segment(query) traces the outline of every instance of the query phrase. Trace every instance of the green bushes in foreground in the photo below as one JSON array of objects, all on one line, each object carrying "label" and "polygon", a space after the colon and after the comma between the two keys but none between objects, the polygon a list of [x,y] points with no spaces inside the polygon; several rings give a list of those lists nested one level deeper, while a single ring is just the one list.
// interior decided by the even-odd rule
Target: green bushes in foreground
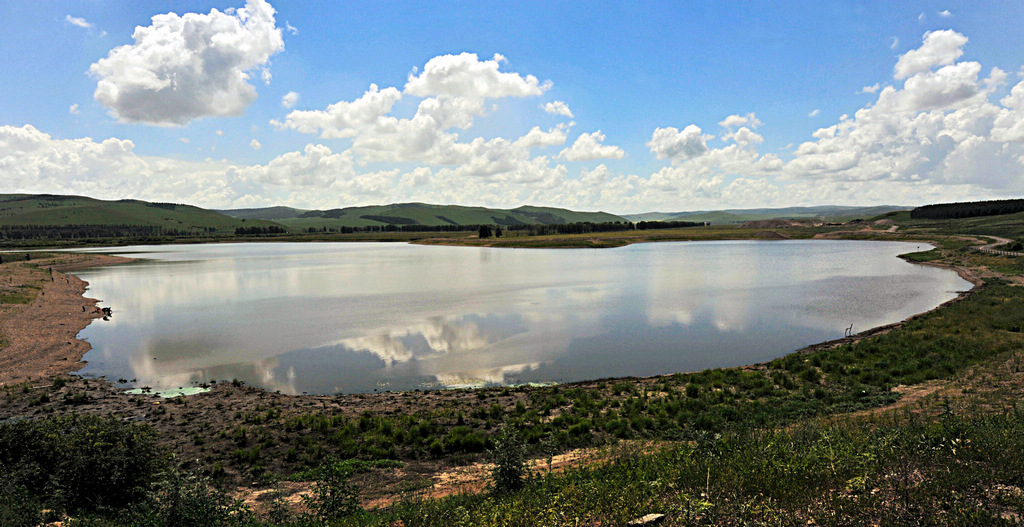
[{"label": "green bushes in foreground", "polygon": [[627,448],[612,449],[609,464],[531,479],[519,493],[487,494],[405,503],[387,511],[358,514],[336,525],[393,525],[397,520],[408,526],[620,525],[649,513],[667,514],[667,525],[1009,525],[1024,509],[1024,467],[1018,457],[1024,446],[1024,410],[981,417],[947,415],[937,422],[925,422],[908,413],[876,428],[806,424],[783,430],[738,431],[712,435],[651,453]]},{"label": "green bushes in foreground", "polygon": [[90,513],[121,509],[146,498],[151,483],[167,465],[166,457],[156,445],[153,430],[145,426],[127,424],[117,419],[82,415],[43,419],[25,420],[0,424],[0,465],[2,501],[7,506],[25,501],[24,496],[30,497],[34,505],[57,511]]},{"label": "green bushes in foreground", "polygon": [[[926,421],[908,412],[878,424],[855,421],[836,426],[815,422],[778,430],[739,430],[718,434],[705,434],[695,440],[647,450],[634,446],[610,446],[606,463],[559,473],[539,473],[514,490],[399,503],[387,509],[364,511],[354,502],[354,490],[346,480],[356,466],[334,461],[324,467],[306,513],[298,514],[278,506],[259,516],[205,481],[170,471],[153,485],[140,482],[126,489],[142,499],[122,509],[107,508],[88,513],[83,510],[67,524],[83,526],[339,526],[505,526],[620,525],[651,512],[667,515],[666,525],[1010,525],[1024,510],[1024,467],[1018,456],[1024,449],[1024,408],[1015,408],[1000,414],[984,414],[971,410]],[[4,489],[0,518],[4,525],[32,525],[39,521],[39,502],[17,500],[28,495]],[[119,457],[135,459],[138,452],[131,448],[120,451]],[[45,427],[59,420],[42,421]]]}]

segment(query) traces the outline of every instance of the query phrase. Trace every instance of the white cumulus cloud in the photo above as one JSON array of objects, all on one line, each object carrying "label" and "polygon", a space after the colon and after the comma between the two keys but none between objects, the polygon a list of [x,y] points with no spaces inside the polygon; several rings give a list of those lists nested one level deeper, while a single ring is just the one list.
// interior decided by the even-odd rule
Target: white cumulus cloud
[{"label": "white cumulus cloud", "polygon": [[281,30],[275,26],[274,10],[265,0],[249,0],[244,8],[222,12],[214,9],[208,14],[187,13],[181,16],[171,13],[153,16],[151,25],[137,27],[133,35],[134,43],[115,48],[104,58],[91,65],[89,73],[99,81],[93,97],[121,121],[165,125],[183,125],[194,119],[209,116],[238,116],[257,98],[255,89],[249,82],[251,72],[258,70],[263,81],[269,81],[269,71],[266,67],[270,57],[284,48]]},{"label": "white cumulus cloud", "polygon": [[516,73],[498,71],[505,58],[499,54],[495,54],[492,60],[481,61],[475,53],[462,53],[458,55],[442,55],[430,59],[419,74],[410,74],[404,91],[411,95],[424,97],[437,96],[465,97],[475,99],[536,96],[540,95],[550,87],[550,83],[540,84],[537,78],[531,75],[523,76]]},{"label": "white cumulus cloud", "polygon": [[289,109],[295,106],[299,99],[299,94],[293,91],[289,91],[288,93],[283,96],[281,102],[281,106]]},{"label": "white cumulus cloud", "polygon": [[904,79],[916,73],[927,71],[936,66],[951,64],[963,54],[962,48],[968,41],[967,37],[952,30],[942,30],[925,33],[923,45],[917,49],[909,51],[900,57],[895,67],[895,79]]},{"label": "white cumulus cloud", "polygon": [[602,144],[605,139],[605,135],[599,130],[592,133],[582,133],[570,147],[563,150],[558,154],[558,158],[570,161],[587,161],[599,159],[622,159],[625,155],[625,151],[621,148],[617,146]]},{"label": "white cumulus cloud", "polygon": [[[706,136],[698,126],[690,124],[681,131],[674,127],[658,128],[653,132],[651,140],[646,144],[653,154],[659,159],[672,159],[677,160],[698,157],[709,151],[705,141],[711,137]],[[736,123],[736,116],[731,116],[722,123],[729,122],[731,118]],[[742,122],[746,122],[745,118]]]},{"label": "white cumulus cloud", "polygon": [[553,101],[545,104],[543,108],[547,114],[560,115],[565,116],[571,119],[574,118],[573,114],[566,103],[559,101]]}]

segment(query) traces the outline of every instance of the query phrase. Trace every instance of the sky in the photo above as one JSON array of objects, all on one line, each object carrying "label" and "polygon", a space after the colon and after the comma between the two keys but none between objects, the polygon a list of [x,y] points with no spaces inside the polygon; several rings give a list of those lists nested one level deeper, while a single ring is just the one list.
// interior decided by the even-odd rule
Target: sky
[{"label": "sky", "polygon": [[0,1],[0,193],[48,193],[193,204],[210,208],[285,206],[320,209],[410,201],[507,208],[528,205],[627,213],[825,205],[905,205],[1022,197],[1024,180],[1024,2],[786,2],[582,2],[569,1],[459,2],[382,1],[368,2],[87,0],[35,2]]}]

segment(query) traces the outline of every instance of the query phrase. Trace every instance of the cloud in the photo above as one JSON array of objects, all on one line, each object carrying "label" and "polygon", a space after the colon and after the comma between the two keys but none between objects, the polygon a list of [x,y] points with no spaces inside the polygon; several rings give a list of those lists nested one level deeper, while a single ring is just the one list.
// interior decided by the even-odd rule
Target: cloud
[{"label": "cloud", "polygon": [[546,103],[543,107],[544,111],[549,114],[566,116],[571,119],[574,117],[567,104],[561,101],[553,101]]},{"label": "cloud", "polygon": [[808,117],[812,117],[811,118],[815,117],[820,114],[820,109],[815,109],[810,112],[809,111]]},{"label": "cloud", "polygon": [[55,139],[28,124],[22,127],[0,126],[0,172],[0,177],[8,191],[22,193],[62,193],[91,196],[102,199],[136,198],[157,201],[187,202],[210,206],[229,205],[236,196],[225,177],[226,164],[211,161],[195,163],[165,158],[141,157],[134,152],[135,144],[130,140],[111,138],[97,142],[90,138],[70,139]]},{"label": "cloud", "polygon": [[394,104],[402,98],[401,92],[392,86],[381,91],[376,84],[371,84],[369,89],[360,97],[352,102],[342,101],[329,105],[326,110],[294,111],[288,114],[284,122],[272,121],[273,125],[279,128],[294,130],[303,133],[315,133],[320,132],[322,137],[333,138],[352,137],[363,131],[371,130],[376,125],[385,126],[384,116],[390,112]]},{"label": "cloud", "polygon": [[891,37],[890,50],[895,50],[899,47],[900,43],[900,39],[897,37]]},{"label": "cloud", "polygon": [[535,96],[540,95],[550,87],[550,83],[540,84],[537,78],[531,75],[524,77],[516,73],[498,71],[505,58],[499,54],[495,54],[492,60],[480,61],[477,55],[472,53],[462,53],[458,55],[443,55],[430,59],[419,74],[410,74],[404,90],[407,94],[424,97],[435,96],[464,97],[474,99]]},{"label": "cloud", "polygon": [[[523,73],[506,71],[503,59],[481,61],[473,56],[451,55],[407,77],[420,88],[370,86],[363,94],[319,110],[291,111],[273,125],[281,131],[320,135],[326,144],[311,143],[294,152],[285,152],[264,164],[236,165],[211,160],[193,163],[135,154],[131,140],[55,139],[31,127],[0,127],[0,178],[11,191],[85,194],[108,199],[130,197],[222,208],[283,204],[302,208],[412,201],[514,207],[525,203],[617,212],[807,205],[834,202],[909,204],[1016,196],[1024,191],[1024,80],[1006,87],[1008,73],[961,59],[966,38],[954,33],[926,33],[919,46],[894,60],[893,79],[861,90],[871,99],[863,107],[816,130],[785,159],[758,150],[767,141],[759,132],[762,123],[754,113],[726,115],[717,134],[706,133],[698,123],[655,126],[646,147],[663,164],[640,173],[617,172],[604,165],[585,169],[567,168],[570,162],[623,158],[624,149],[606,144],[602,131],[581,134],[565,149],[572,122],[547,127],[547,102],[500,108],[505,97],[540,97],[550,85]],[[477,119],[493,111],[498,119],[515,110],[519,136],[482,136],[472,133]]]},{"label": "cloud", "polygon": [[69,108],[69,113],[75,115],[79,114],[80,113],[79,106],[78,104],[71,104]]},{"label": "cloud", "polygon": [[[690,124],[681,131],[674,127],[658,128],[653,132],[651,140],[646,145],[655,156],[659,159],[669,159],[678,160],[698,157],[709,151],[705,141],[711,137],[703,134],[701,129],[695,125]],[[719,123],[725,126],[727,122],[738,122],[740,118],[744,124],[747,120],[734,115]]]},{"label": "cloud", "polygon": [[77,17],[73,17],[70,15],[66,15],[65,20],[69,23],[75,26],[82,28],[88,29],[93,27],[91,23],[87,22],[84,18]]},{"label": "cloud", "polygon": [[786,178],[827,182],[869,182],[884,187],[902,186],[902,192],[920,196],[945,193],[955,188],[962,192],[971,185],[973,196],[1024,191],[1024,144],[1017,141],[1024,138],[1024,117],[1019,110],[1024,101],[1024,87],[1017,86],[996,106],[988,98],[1003,83],[1008,75],[994,67],[986,78],[981,77],[981,64],[971,61],[957,62],[967,38],[951,31],[925,33],[922,46],[901,56],[894,71],[894,79],[906,78],[902,86],[888,86],[880,90],[875,102],[842,119],[834,125],[814,132],[815,141],[800,144],[784,171]]},{"label": "cloud", "polygon": [[739,126],[748,126],[755,129],[759,126],[763,124],[756,116],[754,113],[749,113],[743,116],[739,115],[731,115],[725,118],[723,121],[719,122],[719,125],[725,128],[733,128]]},{"label": "cloud", "polygon": [[529,132],[515,141],[514,145],[521,148],[528,149],[537,147],[556,146],[564,144],[567,138],[566,132],[561,128],[554,128],[547,131],[542,131],[539,126],[534,126]]},{"label": "cloud", "polygon": [[558,154],[558,158],[570,161],[587,161],[599,159],[622,159],[625,155],[625,151],[618,146],[606,145],[601,144],[605,139],[605,135],[599,130],[592,133],[582,133],[573,144],[572,146],[563,150]]},{"label": "cloud", "polygon": [[298,29],[290,24],[287,20],[285,26],[285,30],[289,32],[293,36],[298,34]]},{"label": "cloud", "polygon": [[256,139],[252,139],[249,144],[252,149],[255,150],[259,150],[262,148],[262,144]]},{"label": "cloud", "polygon": [[91,65],[89,72],[98,81],[94,97],[122,122],[136,122],[165,126],[182,125],[200,117],[241,115],[256,98],[256,89],[249,83],[251,71],[259,70],[262,80],[269,82],[270,74],[266,66],[271,56],[284,49],[281,31],[275,25],[274,10],[265,0],[249,0],[244,8],[222,12],[214,9],[208,14],[187,13],[182,16],[172,13],[153,16],[151,25],[137,27],[133,35],[134,43],[115,48],[104,58]]},{"label": "cloud", "polygon": [[876,83],[870,86],[865,86],[859,91],[856,93],[861,94],[869,93],[873,94],[878,92],[880,88],[880,83]]},{"label": "cloud", "polygon": [[[323,110],[294,110],[281,121],[274,120],[270,123],[278,129],[317,134],[326,139],[352,138],[351,152],[360,163],[383,162],[411,162],[434,166],[454,166],[458,174],[491,178],[512,178],[518,180],[528,177],[523,168],[538,163],[530,158],[530,149],[565,144],[567,124],[544,131],[538,126],[514,141],[499,137],[487,140],[479,137],[464,141],[458,131],[469,129],[477,117],[484,115],[490,100],[540,95],[550,87],[550,83],[541,83],[533,76],[498,70],[505,59],[499,55],[488,61],[481,61],[475,54],[463,53],[458,55],[444,55],[430,59],[422,69],[416,68],[401,91],[394,87],[381,88],[374,84],[356,100],[336,102]],[[391,114],[394,104],[406,97],[421,97],[412,118],[400,118]],[[603,152],[615,154],[613,146]]]},{"label": "cloud", "polygon": [[927,71],[936,66],[951,64],[963,54],[962,48],[968,41],[967,37],[952,30],[943,30],[925,33],[923,45],[917,49],[909,51],[901,56],[895,67],[895,79],[904,79],[917,73]]},{"label": "cloud", "polygon": [[295,106],[299,99],[299,94],[293,91],[289,91],[288,93],[283,96],[281,102],[281,106],[289,109]]},{"label": "cloud", "polygon": [[952,17],[952,13],[948,10],[944,10],[937,13],[940,17],[945,18],[950,18]]}]

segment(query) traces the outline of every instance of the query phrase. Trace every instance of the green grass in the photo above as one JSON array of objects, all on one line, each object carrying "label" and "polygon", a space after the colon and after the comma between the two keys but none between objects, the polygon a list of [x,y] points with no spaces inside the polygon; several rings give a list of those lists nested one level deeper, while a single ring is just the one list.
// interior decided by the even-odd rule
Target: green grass
[{"label": "green grass", "polygon": [[32,302],[40,292],[41,287],[34,285],[18,285],[12,289],[0,290],[0,304],[27,304]]},{"label": "green grass", "polygon": [[0,226],[128,225],[133,226],[157,226],[168,229],[225,232],[233,233],[236,227],[259,225],[266,226],[274,223],[263,221],[252,221],[246,222],[212,211],[188,205],[159,204],[133,200],[107,201],[77,196],[20,195],[6,194],[0,196]]},{"label": "green grass", "polygon": [[[283,213],[275,215],[275,221],[294,229],[355,227],[382,226],[390,223],[373,218],[396,218],[390,222],[434,226],[457,224],[468,225],[512,223],[533,224],[588,222],[596,223],[625,221],[622,217],[600,212],[579,212],[547,207],[521,207],[514,209],[495,209],[449,205],[434,205],[417,203],[355,207],[325,211],[312,211],[313,214],[320,214],[324,217],[299,217],[304,213],[308,216],[311,211],[297,211],[294,217],[283,217]],[[265,216],[264,212],[256,210],[244,213],[246,217],[258,217]]]}]

